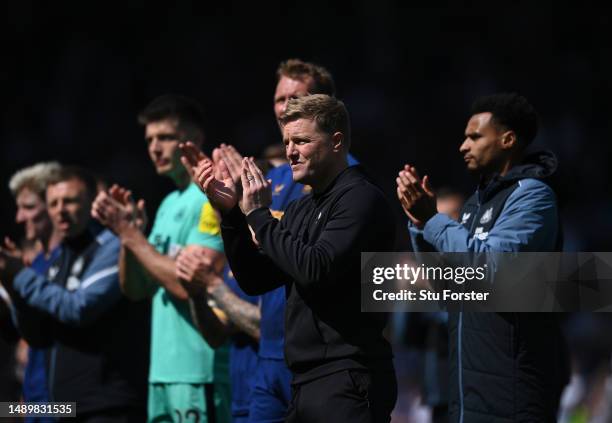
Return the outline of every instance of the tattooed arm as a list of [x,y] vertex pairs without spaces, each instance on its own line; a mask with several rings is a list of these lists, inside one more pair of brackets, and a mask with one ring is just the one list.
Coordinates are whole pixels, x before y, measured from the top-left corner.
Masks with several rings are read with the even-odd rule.
[[208,291],[209,296],[213,299],[217,307],[225,312],[229,321],[239,330],[259,341],[260,333],[260,328],[261,312],[260,307],[242,299],[237,295],[221,280],[220,280],[212,286],[209,286]]
[[176,260],[177,271],[182,280],[186,281],[185,287],[189,289],[189,285],[195,285],[194,288],[204,288],[208,294],[204,297],[192,295],[192,309],[197,321],[201,321],[200,330],[207,340],[209,336],[203,331],[207,317],[212,317],[207,309],[211,307],[221,322],[230,322],[235,330],[240,330],[258,341],[260,334],[259,326],[261,314],[258,306],[244,300],[234,293],[223,280],[212,264],[210,258],[200,253],[198,249],[191,249],[185,248],[179,254]]

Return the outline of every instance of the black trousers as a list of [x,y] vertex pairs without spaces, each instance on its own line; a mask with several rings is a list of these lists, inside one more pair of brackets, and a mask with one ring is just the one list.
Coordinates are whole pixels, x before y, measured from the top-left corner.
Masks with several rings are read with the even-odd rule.
[[380,373],[356,370],[344,370],[301,384],[292,385],[293,397],[287,413],[286,423],[348,422],[355,423],[387,423],[392,419],[390,415],[395,405],[397,394],[397,384],[395,374],[391,372]]

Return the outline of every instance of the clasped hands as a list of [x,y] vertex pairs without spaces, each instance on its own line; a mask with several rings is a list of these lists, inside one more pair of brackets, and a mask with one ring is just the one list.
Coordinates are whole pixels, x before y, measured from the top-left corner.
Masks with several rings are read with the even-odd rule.
[[191,142],[180,145],[182,153],[181,161],[191,176],[193,181],[204,191],[214,208],[221,212],[227,213],[238,204],[243,214],[247,215],[258,208],[271,206],[272,196],[270,182],[265,177],[252,158],[243,158],[234,147],[223,144],[213,150],[212,160],[203,153]]
[[397,187],[397,195],[404,211],[414,225],[419,228],[423,228],[426,222],[437,213],[436,204],[436,197],[430,185],[428,176],[426,175],[421,179],[418,174],[416,168],[410,165],[406,164],[399,173],[396,179]]
[[109,229],[119,236],[129,227],[135,227],[143,233],[148,223],[148,218],[146,212],[145,203],[143,198],[136,202],[133,198],[131,191],[119,186],[115,184],[109,190],[100,192],[93,203],[91,212],[92,216]]

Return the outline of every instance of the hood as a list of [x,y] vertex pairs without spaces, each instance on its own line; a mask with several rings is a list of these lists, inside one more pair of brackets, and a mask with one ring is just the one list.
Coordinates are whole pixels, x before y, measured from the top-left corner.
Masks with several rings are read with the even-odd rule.
[[528,178],[545,179],[553,175],[557,168],[558,164],[556,156],[550,151],[545,150],[529,154],[525,156],[521,164],[513,167],[505,176],[500,178],[500,181],[509,181],[513,182],[517,180]]
[[542,180],[547,180],[555,173],[558,163],[556,156],[550,151],[546,150],[532,153],[525,155],[521,163],[511,168],[505,176],[501,177],[498,175],[492,178],[486,187],[480,185],[478,191],[479,198],[481,202],[487,200],[503,189],[522,179],[531,178]]

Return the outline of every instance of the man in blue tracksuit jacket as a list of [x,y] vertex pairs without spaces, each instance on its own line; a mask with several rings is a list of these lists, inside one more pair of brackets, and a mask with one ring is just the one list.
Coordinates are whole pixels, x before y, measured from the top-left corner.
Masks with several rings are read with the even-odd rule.
[[[83,421],[103,417],[110,421],[125,422],[144,419],[148,348],[147,331],[147,304],[131,303],[122,296],[119,285],[117,264],[120,245],[118,239],[91,219],[90,206],[96,191],[94,179],[81,169],[65,168],[56,175],[47,188],[48,211],[53,223],[62,234],[64,241],[60,244],[58,256],[44,276],[30,268],[22,268],[14,278],[12,288],[19,328],[26,340],[33,346],[50,347],[47,360],[50,401],[77,402],[76,414]],[[39,317],[33,322],[32,307],[47,316],[42,325]],[[1,277],[6,281],[6,269],[0,269]]]
[[[526,155],[524,151],[537,133],[537,114],[525,98],[514,94],[499,94],[477,99],[472,108],[472,115],[465,130],[465,139],[460,148],[468,169],[480,175],[480,182],[476,191],[463,207],[459,222],[435,211],[435,197],[429,185],[429,177],[420,178],[413,166],[406,165],[397,178],[399,199],[411,222],[410,231],[415,251],[464,252],[531,252],[560,251],[562,242],[555,192],[543,181],[554,173],[557,163],[552,153],[544,152]],[[529,313],[484,313],[450,312],[449,316],[450,422],[555,422],[561,393],[569,375],[566,346],[561,334],[557,315]]]

